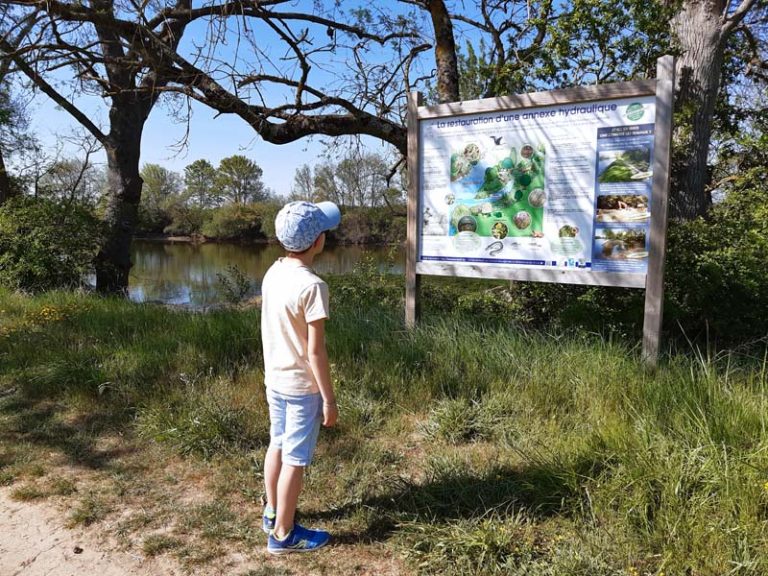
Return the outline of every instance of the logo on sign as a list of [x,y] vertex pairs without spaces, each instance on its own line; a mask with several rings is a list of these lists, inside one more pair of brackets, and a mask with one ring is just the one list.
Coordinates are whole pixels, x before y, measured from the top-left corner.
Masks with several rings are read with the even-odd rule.
[[643,105],[640,103],[633,103],[628,106],[626,112],[626,116],[628,120],[635,121],[640,120],[643,116],[645,111]]

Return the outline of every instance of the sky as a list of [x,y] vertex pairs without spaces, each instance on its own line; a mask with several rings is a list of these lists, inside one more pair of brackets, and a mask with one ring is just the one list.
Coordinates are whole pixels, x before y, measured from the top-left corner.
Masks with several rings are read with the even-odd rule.
[[[154,163],[183,175],[184,167],[198,159],[207,159],[216,167],[221,159],[236,154],[242,154],[254,161],[263,169],[263,182],[279,196],[286,196],[290,193],[296,169],[305,163],[311,165],[320,160],[324,149],[319,139],[306,139],[286,145],[277,145],[266,143],[241,119],[233,115],[220,115],[216,118],[216,112],[194,102],[186,148],[179,149],[178,143],[184,140],[187,127],[173,119],[164,106],[156,106],[145,125],[141,151],[141,164]],[[40,95],[32,106],[32,129],[47,149],[55,149],[62,137],[74,133],[79,125],[64,111],[55,106],[45,96]],[[97,120],[106,117],[106,107],[95,100],[84,106]],[[96,163],[105,163],[105,157],[101,152],[96,159]],[[64,149],[64,155],[75,153],[74,148],[69,146]],[[87,100],[83,99],[78,103],[82,106]]]
[[[235,115],[221,115],[199,103],[192,102],[192,114],[187,133],[187,124],[174,119],[168,107],[160,103],[154,107],[145,126],[141,152],[141,164],[154,163],[183,175],[184,167],[199,159],[206,159],[216,166],[221,159],[236,154],[242,154],[256,162],[263,170],[263,181],[278,197],[290,194],[296,169],[305,164],[313,165],[324,160],[323,137],[306,138],[293,143],[277,145],[264,142],[251,127]],[[45,95],[39,93],[31,107],[32,129],[46,148],[55,149],[62,144],[64,137],[78,130],[79,125],[63,110],[54,105]],[[254,29],[262,54],[254,56],[251,47],[233,41],[219,44],[218,56],[225,62],[241,61],[256,67],[264,65],[264,73],[275,73],[268,68],[270,60],[280,65],[285,47],[277,41],[272,47],[264,33]],[[79,96],[74,102],[99,124],[104,131],[108,130],[106,103],[96,96]],[[180,48],[182,52],[191,51],[194,45],[207,47],[210,31],[205,23],[201,22],[188,26]],[[343,55],[328,53],[325,72],[315,65],[312,72],[320,72],[315,84],[323,82],[328,86],[341,82],[341,75],[333,73],[345,64],[337,59]],[[389,149],[377,141],[368,138],[364,144],[373,151],[384,152]],[[296,10],[310,8],[312,0],[298,0],[290,8]],[[75,156],[74,146],[64,144],[64,155]],[[274,96],[267,89],[271,104],[279,102],[283,95]],[[95,161],[103,163],[105,159],[103,152]],[[325,28],[321,29],[317,34],[325,35]],[[186,146],[178,147],[181,141],[186,141]]]

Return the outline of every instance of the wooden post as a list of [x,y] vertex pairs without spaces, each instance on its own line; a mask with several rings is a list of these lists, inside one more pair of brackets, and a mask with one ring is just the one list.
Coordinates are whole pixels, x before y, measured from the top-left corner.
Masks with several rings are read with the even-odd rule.
[[647,367],[654,369],[658,363],[663,313],[664,276],[671,154],[671,147],[673,123],[674,73],[675,68],[674,57],[668,55],[657,59],[656,114],[651,208],[650,245],[646,281],[642,352],[643,360]]
[[419,318],[420,312],[419,292],[420,278],[416,271],[416,266],[418,246],[419,191],[420,187],[419,162],[419,149],[418,145],[419,131],[418,108],[424,102],[421,93],[411,91],[408,95],[407,126],[407,138],[408,156],[407,160],[408,180],[407,215],[406,273],[405,280],[406,288],[405,311],[405,323],[407,328],[414,327]]

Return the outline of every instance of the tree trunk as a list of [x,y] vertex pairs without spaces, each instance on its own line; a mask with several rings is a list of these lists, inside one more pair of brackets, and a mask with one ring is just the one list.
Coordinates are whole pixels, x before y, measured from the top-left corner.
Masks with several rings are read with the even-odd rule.
[[104,294],[126,294],[131,266],[130,251],[133,234],[138,220],[138,210],[143,183],[139,169],[141,140],[143,127],[151,107],[140,101],[135,101],[126,105],[114,105],[110,111],[111,129],[105,148],[107,159],[107,171],[109,200],[104,218],[104,240],[95,261],[97,292]]
[[709,181],[708,159],[712,127],[712,119],[719,90],[725,43],[722,16],[724,5],[722,0],[710,1],[686,1],[671,22],[672,30],[676,38],[681,53],[676,63],[676,109],[678,117],[674,140],[678,151],[676,155],[674,181],[670,203],[672,217],[689,220],[705,214],[711,205],[711,195],[707,188]]
[[6,170],[2,149],[0,149],[0,207],[9,198],[13,195],[12,182]]
[[445,4],[442,0],[429,0],[427,4],[432,20],[435,37],[435,54],[437,74],[437,88],[439,103],[445,103],[459,101],[458,67],[452,22]]

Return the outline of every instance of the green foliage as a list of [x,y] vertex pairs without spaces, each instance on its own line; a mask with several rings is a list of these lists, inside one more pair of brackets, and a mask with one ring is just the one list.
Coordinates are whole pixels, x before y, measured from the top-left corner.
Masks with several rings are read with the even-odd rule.
[[171,222],[171,212],[184,203],[181,197],[181,180],[177,174],[157,164],[146,164],[142,167],[141,176],[143,181],[141,201],[139,207],[139,220],[137,230],[142,233],[162,233]]
[[764,270],[768,257],[768,189],[766,168],[758,168],[745,173],[727,194],[724,200],[713,207],[707,220],[701,219],[672,225],[670,229],[667,274],[666,311],[667,321],[677,323],[690,337],[705,336],[732,342],[764,337],[768,334],[768,277]]
[[240,268],[235,265],[229,265],[224,273],[217,273],[218,282],[222,290],[225,300],[233,305],[239,303],[252,291],[252,284],[250,280]]
[[363,256],[355,266],[351,274],[344,277],[330,277],[328,281],[331,288],[331,298],[341,306],[362,308],[388,306],[400,303],[402,298],[402,284],[396,276],[387,273],[394,264],[395,251],[392,250],[385,265],[380,268],[373,256]]
[[451,398],[442,401],[431,411],[430,418],[425,428],[425,432],[430,436],[442,439],[452,444],[459,444],[476,438],[479,434],[476,422],[480,407],[475,403],[465,398]]
[[156,556],[177,548],[181,546],[181,541],[165,534],[151,534],[143,540],[142,546],[142,550],[145,555],[149,557]]
[[70,513],[68,527],[72,528],[76,526],[89,526],[104,519],[110,511],[110,507],[103,497],[93,492],[89,492],[82,499],[77,507]]
[[35,292],[59,288],[74,288],[84,284],[86,275],[92,271],[92,262],[98,248],[101,231],[101,225],[90,212],[76,205],[68,205],[49,200],[23,197],[14,197],[0,207],[0,284],[12,289]]
[[271,241],[276,241],[275,220],[278,212],[282,206],[282,204],[274,201],[268,202],[257,204],[257,211],[259,216],[261,235]]
[[262,180],[263,170],[253,161],[241,155],[233,155],[233,156],[222,159],[216,172],[216,185],[219,196],[235,204],[243,204],[267,200],[270,194]]
[[191,390],[181,394],[171,394],[171,399],[141,411],[137,424],[137,431],[141,436],[167,444],[180,453],[187,455],[193,454],[208,458],[234,451],[246,450],[268,444],[268,424],[262,420],[254,420],[245,408],[235,406],[222,395],[224,388],[220,386],[205,386],[198,390]]
[[216,186],[216,171],[212,164],[204,159],[200,159],[186,166],[184,170],[184,175],[185,193],[190,202],[201,208],[209,207],[217,204],[219,200],[219,192]]
[[404,213],[393,211],[385,207],[368,207],[346,208],[339,228],[329,233],[330,240],[345,244],[393,244],[401,242],[406,236],[406,218]]
[[609,3],[599,0],[578,0],[569,3],[562,13],[548,29],[549,34],[543,48],[539,53],[540,65],[531,73],[538,81],[549,88],[599,82],[621,81],[654,76],[657,58],[669,52],[670,46],[669,20],[678,4],[653,1],[622,0]]
[[219,240],[255,240],[264,238],[261,228],[262,224],[262,215],[259,209],[254,205],[232,204],[215,209],[210,215],[210,219],[203,224],[202,233],[207,237]]
[[308,167],[299,168],[295,176],[295,191],[305,197],[310,196],[312,201],[329,200],[342,207],[380,207],[388,204],[393,207],[403,205],[404,186],[402,182],[403,172],[390,173],[394,161],[381,154],[350,149],[338,162],[328,161],[315,166],[310,184],[308,180]]
[[190,205],[179,203],[174,203],[167,213],[170,221],[163,229],[164,234],[192,236],[201,234],[206,219],[210,217],[210,211],[195,205]]

